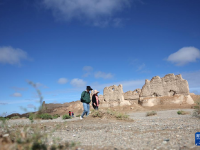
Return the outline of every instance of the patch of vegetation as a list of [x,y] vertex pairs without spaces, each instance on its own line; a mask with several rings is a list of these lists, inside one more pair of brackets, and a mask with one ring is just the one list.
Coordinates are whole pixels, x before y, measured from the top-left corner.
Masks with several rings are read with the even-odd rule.
[[11,119],[19,119],[21,117],[19,116],[15,116],[11,117]]
[[115,115],[117,119],[121,120],[126,119],[128,119],[128,115],[127,115],[123,113],[118,113]]
[[30,113],[29,116],[29,120],[31,120],[31,122],[34,118],[34,114]]
[[92,113],[92,117],[100,117],[100,119],[103,115],[103,113],[102,112],[97,110],[98,111],[93,111]]
[[146,116],[152,116],[157,115],[157,112],[153,111],[149,112],[147,112]]
[[54,119],[56,119],[61,116],[57,114],[55,114],[51,117]]
[[194,109],[193,116],[198,117],[200,113],[200,98],[195,102],[196,104],[194,107],[195,111]]
[[45,114],[40,114],[39,117],[40,118],[45,120],[52,119],[54,118],[49,114],[47,113],[43,113]]
[[7,120],[9,120],[9,118],[1,117],[0,116],[0,121],[4,121],[3,122]]
[[[66,143],[55,142],[53,145],[48,145],[50,144],[52,139],[51,139],[53,132],[54,132],[60,128],[61,128],[65,127],[65,123],[55,127],[51,130],[51,129],[46,132],[47,129],[45,125],[44,126],[39,124],[29,125],[25,125],[21,127],[13,125],[13,126],[8,125],[7,118],[5,117],[0,117],[0,120],[4,120],[1,124],[1,128],[3,129],[3,134],[7,134],[9,135],[6,139],[6,143],[5,141],[2,145],[2,137],[0,137],[0,149],[4,149],[9,150],[13,149],[26,150],[57,150],[64,149],[62,150],[68,149],[72,149],[78,144],[74,142]],[[40,106],[38,113],[31,113],[28,115],[29,119],[33,121],[33,120],[37,118],[48,119],[52,118],[52,116],[48,114],[42,113],[42,110]],[[35,84],[31,82],[30,84],[34,86],[36,88]],[[53,115],[53,117],[57,117],[60,115]],[[39,91],[38,93],[41,98],[41,94]]]
[[91,114],[93,116],[91,117],[96,117],[103,118],[101,117],[105,116],[118,119],[119,120],[128,120],[129,118],[130,117],[126,114],[122,112],[120,112],[109,110],[105,111],[97,110],[93,110]]
[[180,115],[184,115],[189,114],[189,112],[181,110],[177,111],[177,114]]
[[82,115],[78,114],[80,115],[76,115],[76,117],[80,117]]
[[65,114],[65,116],[64,114],[62,118],[65,119],[72,119],[70,118],[72,117],[67,114]]
[[56,114],[57,115],[53,115],[53,116],[47,113],[37,114],[30,113],[29,116],[30,121],[31,120],[38,119],[48,120],[49,119],[55,119],[59,117],[60,117],[60,116]]

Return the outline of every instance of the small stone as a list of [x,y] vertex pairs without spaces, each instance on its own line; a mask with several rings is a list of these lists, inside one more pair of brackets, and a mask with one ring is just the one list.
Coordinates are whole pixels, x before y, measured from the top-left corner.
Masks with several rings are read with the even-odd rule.
[[163,144],[167,144],[167,141],[163,141]]
[[10,135],[8,134],[4,134],[3,137],[8,137]]
[[76,135],[73,135],[74,138]]

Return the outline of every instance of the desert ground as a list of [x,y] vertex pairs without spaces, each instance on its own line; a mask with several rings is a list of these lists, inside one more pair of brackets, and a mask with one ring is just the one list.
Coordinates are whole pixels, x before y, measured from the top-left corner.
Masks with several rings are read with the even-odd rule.
[[[195,145],[195,133],[200,131],[200,118],[192,116],[194,109],[192,109],[188,106],[182,106],[182,108],[178,108],[174,107],[168,108],[157,107],[151,108],[143,108],[139,110],[134,110],[124,111],[129,117],[129,119],[123,120],[118,120],[115,118],[105,115],[101,117],[92,117],[92,114],[85,118],[81,120],[77,117],[70,119],[63,120],[61,117],[51,120],[35,120],[32,124],[29,119],[19,119],[11,120],[7,121],[8,127],[12,132],[27,125],[30,126],[36,126],[40,128],[41,132],[45,133],[49,133],[47,140],[48,145],[52,145],[54,142],[63,144],[67,142],[74,143],[74,147],[69,149],[89,150],[90,149],[116,149],[149,150],[199,150],[200,148]],[[155,110],[158,114],[151,116],[146,116],[147,112],[153,111],[151,110]],[[187,112],[185,115],[179,115],[176,113],[180,110]],[[2,135],[7,133],[4,133],[4,130],[1,126],[0,131]],[[118,110],[116,111],[121,111],[124,109]],[[54,128],[56,130],[51,132]]]

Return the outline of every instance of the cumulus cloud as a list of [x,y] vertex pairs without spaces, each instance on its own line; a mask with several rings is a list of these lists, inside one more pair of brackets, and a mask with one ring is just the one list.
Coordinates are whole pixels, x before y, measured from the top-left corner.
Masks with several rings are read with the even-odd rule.
[[93,68],[90,66],[84,66],[83,69],[84,73],[85,72],[83,76],[83,77],[87,77],[92,74],[92,72]]
[[110,73],[106,73],[99,71],[100,72],[96,72],[94,76],[96,77],[94,78],[100,78],[109,79],[113,78],[114,75]]
[[120,12],[129,7],[130,7],[131,3],[132,0],[43,0],[43,5],[48,9],[52,10],[55,17],[60,19],[64,19],[68,21],[73,20],[71,19],[82,20],[92,22],[93,25],[98,26],[105,26],[109,24],[111,22],[115,24],[119,24],[121,20],[120,18],[115,19],[117,18],[114,17],[116,13]]
[[34,85],[38,88],[40,87],[45,88],[49,88],[47,86],[41,83],[38,82]]
[[14,91],[18,92],[19,91],[25,91],[29,88],[17,87],[11,87]]
[[85,66],[84,65],[83,70],[88,72],[93,70],[94,69],[90,66]]
[[34,108],[36,107],[32,104],[28,104],[27,107],[28,108]]
[[69,81],[65,78],[60,78],[58,81],[59,84],[65,84]]
[[170,55],[167,59],[167,61],[174,63],[178,66],[182,66],[187,64],[191,62],[194,62],[198,59],[200,59],[200,50],[194,47],[184,47],[182,48],[176,52]]
[[86,82],[85,81],[81,79],[76,78],[71,81],[71,85],[75,87],[82,87],[86,86]]
[[7,105],[9,103],[0,103],[0,105]]
[[0,63],[7,64],[16,65],[20,65],[22,60],[29,60],[28,56],[26,52],[20,49],[16,48],[16,49],[10,46],[6,47],[0,47]]
[[20,93],[14,93],[10,96],[15,97],[22,97],[22,94]]

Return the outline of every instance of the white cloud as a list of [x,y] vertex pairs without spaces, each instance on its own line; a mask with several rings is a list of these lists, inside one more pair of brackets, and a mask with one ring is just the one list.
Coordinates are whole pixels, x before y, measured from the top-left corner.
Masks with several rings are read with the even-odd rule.
[[83,69],[84,71],[89,72],[93,70],[94,69],[90,66],[84,66]]
[[17,92],[20,91],[25,91],[29,88],[17,87],[10,87]]
[[65,84],[69,81],[65,78],[60,78],[58,81],[59,84]]
[[143,64],[139,65],[137,71],[141,71],[144,67],[145,69],[145,67],[146,66],[144,62]]
[[40,87],[45,88],[49,88],[47,86],[38,82],[38,83],[35,84],[38,89]]
[[84,73],[85,72],[83,76],[83,77],[87,77],[92,74],[92,72],[93,68],[90,66],[84,66],[83,69]]
[[22,97],[22,94],[20,93],[14,93],[10,96],[17,97]]
[[73,19],[83,20],[87,22],[92,22],[93,25],[98,26],[105,26],[109,24],[111,22],[116,25],[120,23],[121,20],[118,17],[116,21],[116,19],[114,16],[117,12],[121,12],[122,11],[128,7],[130,7],[131,0],[43,0],[43,5],[47,8],[53,11],[54,16],[58,19],[64,19],[68,21],[72,20]]
[[82,87],[86,86],[86,82],[85,81],[81,79],[76,78],[72,80],[71,83],[72,86],[76,87],[80,88],[78,87]]
[[28,104],[27,107],[28,108],[37,108],[32,104]]
[[198,49],[194,47],[184,47],[182,48],[176,52],[170,55],[167,59],[167,61],[169,61],[176,64],[178,66],[182,66],[187,64],[191,62],[195,62],[198,59],[200,59],[200,53],[199,49]]
[[87,77],[92,74],[91,73],[91,72],[87,72],[83,74],[83,77]]
[[22,60],[27,60],[29,59],[27,54],[26,52],[22,50],[17,48],[17,49],[10,47],[12,46],[9,46],[5,47],[0,47],[0,63],[15,65],[15,64],[20,65]]
[[96,77],[94,78],[101,78],[108,79],[113,78],[114,75],[110,73],[106,73],[99,71],[100,72],[96,72],[94,76]]

